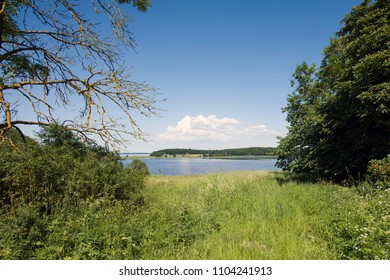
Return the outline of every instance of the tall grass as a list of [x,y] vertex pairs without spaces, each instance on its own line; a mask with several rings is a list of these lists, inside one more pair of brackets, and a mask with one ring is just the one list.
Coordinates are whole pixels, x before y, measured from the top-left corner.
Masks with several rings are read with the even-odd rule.
[[[326,183],[313,184],[296,182],[287,180],[286,175],[278,173],[250,172],[233,172],[224,174],[213,174],[198,176],[168,177],[156,176],[149,178],[144,196],[150,207],[149,211],[162,216],[162,221],[153,220],[154,225],[153,233],[156,240],[147,242],[150,246],[142,257],[150,259],[307,259],[374,258],[389,258],[389,206],[384,210],[377,198],[361,196],[354,190]],[[354,248],[349,248],[351,243],[358,242],[360,235],[347,237],[345,233],[345,224],[359,228],[366,228],[368,214],[377,207],[381,208],[371,222],[382,227],[380,240],[376,240],[378,232],[370,237],[373,242],[366,244],[365,250],[377,254],[361,254],[358,247],[362,244],[354,244]],[[176,239],[170,240],[171,232],[175,235],[182,231],[187,242],[180,242]],[[187,214],[187,219],[191,221],[184,224],[176,217]],[[388,199],[390,195],[386,194],[381,199]],[[161,240],[168,246],[161,246]],[[362,229],[361,234],[369,234]],[[382,248],[380,253],[378,246]]]
[[252,171],[190,176],[148,176],[138,202],[105,198],[64,202],[63,207],[54,209],[50,215],[43,215],[40,209],[31,204],[0,208],[0,258],[7,259],[390,259],[390,191],[374,190],[367,188],[345,188],[327,183],[300,183],[290,179],[289,174]]

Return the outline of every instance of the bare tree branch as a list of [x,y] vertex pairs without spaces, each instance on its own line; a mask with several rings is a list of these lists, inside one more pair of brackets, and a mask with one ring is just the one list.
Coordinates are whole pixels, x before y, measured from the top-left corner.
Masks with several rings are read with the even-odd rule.
[[[77,2],[66,0],[46,1],[42,0],[14,2],[3,0],[0,3],[0,19],[2,23],[0,27],[1,42],[0,47],[0,109],[3,119],[0,119],[0,138],[5,136],[3,132],[17,125],[45,125],[62,122],[61,113],[57,113],[58,107],[76,112],[74,119],[66,121],[66,128],[75,132],[89,140],[97,138],[114,147],[128,140],[127,136],[137,139],[144,139],[145,135],[136,122],[136,115],[149,117],[157,114],[159,110],[156,105],[159,101],[157,91],[145,83],[133,82],[129,71],[124,65],[123,48],[134,48],[135,44],[131,33],[128,28],[129,17],[123,13],[117,0],[92,0],[91,10],[86,12],[89,18],[82,14]],[[99,14],[102,24],[110,23],[115,40],[100,31],[98,23],[91,20],[93,12]],[[18,119],[18,106],[25,108],[29,107],[37,121]],[[143,11],[146,7],[137,2],[132,3]]]

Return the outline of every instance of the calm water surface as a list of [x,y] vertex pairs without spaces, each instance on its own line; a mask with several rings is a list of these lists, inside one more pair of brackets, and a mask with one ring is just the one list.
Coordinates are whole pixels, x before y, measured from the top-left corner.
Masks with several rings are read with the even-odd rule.
[[[187,175],[202,174],[218,172],[227,172],[237,170],[280,170],[275,167],[276,158],[263,157],[259,157],[255,159],[220,159],[198,158],[146,158],[140,159],[147,163],[152,174],[173,175]],[[123,160],[125,166],[131,163],[131,159]]]

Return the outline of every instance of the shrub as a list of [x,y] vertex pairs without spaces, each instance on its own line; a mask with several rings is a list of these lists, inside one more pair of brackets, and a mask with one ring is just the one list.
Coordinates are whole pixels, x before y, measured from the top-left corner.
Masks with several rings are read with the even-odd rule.
[[39,205],[27,204],[23,201],[19,201],[14,207],[7,206],[0,208],[0,213],[1,217],[0,222],[0,259],[29,259],[34,258],[34,253],[39,247],[43,247],[45,236],[47,232],[46,228],[47,220],[42,214]]
[[146,175],[150,175],[150,172],[147,164],[143,161],[138,159],[134,159],[129,166],[132,169],[137,171],[142,174]]
[[333,234],[332,243],[339,252],[340,259],[351,259],[370,260],[379,259],[388,260],[390,257],[390,244],[389,240],[390,218],[390,205],[388,202],[390,198],[390,192],[381,190],[370,193],[370,195],[361,196],[358,191],[355,195],[351,192],[352,196],[347,201],[338,204],[339,209],[332,219],[332,228]]
[[0,148],[1,153],[0,162],[0,181],[1,191],[0,206],[9,203],[16,198],[22,199],[27,203],[31,202],[43,204],[50,208],[54,204],[60,204],[64,197],[73,197],[77,199],[94,199],[104,197],[110,197],[114,199],[130,199],[132,194],[143,188],[143,179],[148,173],[147,168],[140,163],[124,169],[119,161],[119,156],[103,148],[93,144],[84,143],[72,134],[63,132],[63,128],[56,126],[45,128],[38,134],[41,138],[41,145],[34,141],[18,145],[18,151],[2,144]]
[[[94,144],[84,142],[57,126],[44,128],[39,135],[40,143],[30,139],[25,142],[15,138],[13,142],[16,146],[1,144],[0,150],[0,259],[55,259],[72,258],[81,259],[88,258],[97,259],[111,257],[117,258],[134,257],[131,250],[133,242],[126,242],[127,234],[132,228],[131,223],[125,225],[133,211],[144,205],[142,194],[145,176],[149,173],[146,165],[140,161],[126,168],[121,167],[119,155]],[[110,252],[114,245],[116,252]]]
[[374,187],[382,189],[386,189],[390,188],[390,154],[385,157],[385,158],[378,160],[371,160],[368,165],[367,179],[369,183],[373,185]]

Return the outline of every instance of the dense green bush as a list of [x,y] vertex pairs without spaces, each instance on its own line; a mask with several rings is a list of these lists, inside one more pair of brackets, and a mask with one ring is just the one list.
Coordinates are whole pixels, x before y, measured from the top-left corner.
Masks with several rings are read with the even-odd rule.
[[123,242],[119,239],[111,236],[123,230],[110,228],[111,221],[118,219],[125,221],[131,218],[131,211],[136,211],[144,202],[141,191],[144,186],[144,180],[147,173],[144,169],[140,169],[141,163],[136,166],[123,167],[117,154],[91,143],[84,142],[63,128],[56,126],[45,127],[38,135],[40,142],[27,138],[25,143],[16,132],[11,132],[14,146],[3,143],[0,148],[0,259],[24,259],[105,258],[109,255],[121,258],[127,257],[119,252],[110,255],[108,251],[101,251],[99,247],[110,249],[108,242]]
[[374,186],[374,187],[384,189],[390,188],[390,154],[384,158],[380,160],[371,160],[368,165],[368,169],[367,178],[368,182]]
[[145,175],[150,175],[150,172],[147,164],[143,161],[139,159],[135,159],[131,162],[130,167],[130,168],[139,172]]
[[2,202],[10,201],[15,198],[21,198],[27,202],[40,202],[48,204],[59,203],[63,198],[68,196],[83,199],[92,199],[106,196],[116,199],[130,199],[131,195],[143,187],[143,178],[148,174],[144,169],[140,169],[140,164],[123,169],[118,155],[98,146],[84,143],[69,132],[58,127],[48,127],[38,134],[41,140],[41,145],[33,141],[18,145],[18,150],[4,146],[0,147],[2,154],[0,161],[0,168],[2,191]]
[[354,200],[350,200],[349,205],[338,203],[339,212],[332,218],[332,241],[338,252],[339,259],[352,259],[369,260],[382,259],[386,260],[390,259],[390,203],[389,205],[390,193],[388,190],[376,190],[367,195],[362,196],[357,192]]

